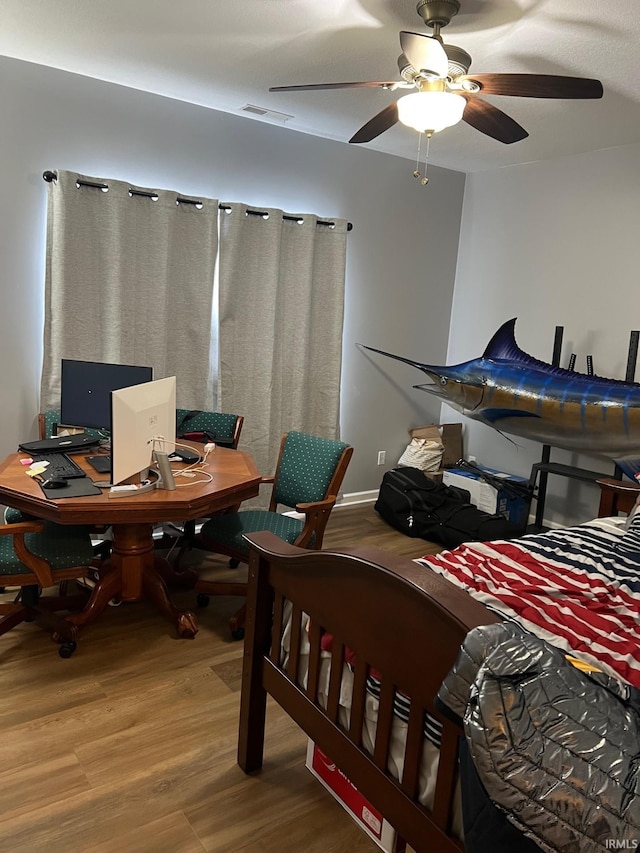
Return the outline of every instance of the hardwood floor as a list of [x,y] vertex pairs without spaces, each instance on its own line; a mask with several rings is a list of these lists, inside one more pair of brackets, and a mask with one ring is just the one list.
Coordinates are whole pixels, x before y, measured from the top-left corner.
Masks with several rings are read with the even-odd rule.
[[[0,638],[0,727],[3,744],[0,771],[0,850],[33,853],[204,853],[259,853],[372,853],[379,850],[304,767],[306,737],[272,702],[269,707],[264,770],[247,778],[235,763],[242,644],[230,640],[227,621],[242,600],[222,597],[198,612],[200,631],[194,640],[177,640],[174,628],[145,603],[111,607],[81,635],[76,653],[68,660],[59,658],[56,647],[38,627],[24,623]],[[418,539],[409,539],[389,528],[368,504],[334,511],[328,525],[325,548],[363,542],[412,557],[440,549]],[[193,592],[174,592],[171,597],[179,606],[196,609]],[[188,558],[194,566],[204,555],[193,551]],[[206,556],[212,567],[226,562]]]

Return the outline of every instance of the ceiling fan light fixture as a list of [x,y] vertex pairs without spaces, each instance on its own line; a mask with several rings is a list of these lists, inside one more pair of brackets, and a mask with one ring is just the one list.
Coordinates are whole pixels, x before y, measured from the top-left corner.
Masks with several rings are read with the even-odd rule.
[[401,97],[397,103],[398,118],[403,124],[420,132],[438,132],[459,122],[462,118],[466,103],[462,96],[443,91],[427,91],[425,92],[417,92]]

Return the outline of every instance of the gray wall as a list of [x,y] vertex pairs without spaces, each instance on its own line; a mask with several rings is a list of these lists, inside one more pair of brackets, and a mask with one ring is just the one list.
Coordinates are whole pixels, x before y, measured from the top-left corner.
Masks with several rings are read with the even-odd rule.
[[16,449],[17,442],[36,435],[42,344],[46,185],[42,178],[43,170],[63,168],[94,176],[127,180],[138,185],[174,189],[185,193],[346,218],[354,224],[348,243],[347,287],[341,422],[343,438],[354,445],[355,453],[343,488],[348,493],[377,489],[384,469],[376,466],[377,450],[387,450],[388,467],[394,464],[406,444],[408,427],[438,419],[440,406],[412,390],[405,371],[369,358],[354,346],[357,341],[438,362],[446,357],[465,175],[431,167],[428,189],[412,178],[413,163],[354,146],[287,131],[281,127],[213,111],[11,59],[0,58],[1,157],[3,164],[3,191],[0,197],[0,228],[2,315],[0,321],[0,457]]
[[[640,144],[621,148],[467,176],[460,247],[447,363],[458,363],[481,355],[492,334],[505,320],[517,316],[516,339],[522,349],[540,359],[550,362],[556,325],[564,327],[562,366],[566,367],[570,353],[577,353],[576,369],[586,373],[586,354],[593,354],[596,374],[622,380],[625,375],[630,332],[640,329]],[[541,446],[519,438],[511,441],[484,425],[465,419],[466,449],[483,463],[528,477],[532,463],[540,460]],[[546,517],[553,522],[582,521],[596,513],[599,489],[591,485],[579,486],[576,481],[550,475]],[[593,456],[579,457],[558,450],[552,452],[552,460],[612,474],[612,462]],[[457,419],[452,409],[443,405],[443,417]]]

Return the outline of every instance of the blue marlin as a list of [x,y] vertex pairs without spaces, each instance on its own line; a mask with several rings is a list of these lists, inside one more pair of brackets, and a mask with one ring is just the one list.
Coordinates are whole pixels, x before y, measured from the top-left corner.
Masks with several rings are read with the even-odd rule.
[[528,355],[517,346],[514,333],[516,317],[504,323],[494,335],[480,358],[449,367],[429,365],[363,345],[359,346],[413,366],[427,374],[433,383],[412,386],[437,396],[464,415],[500,431],[571,451],[611,458],[631,479],[640,469],[640,384],[585,374],[557,367]]

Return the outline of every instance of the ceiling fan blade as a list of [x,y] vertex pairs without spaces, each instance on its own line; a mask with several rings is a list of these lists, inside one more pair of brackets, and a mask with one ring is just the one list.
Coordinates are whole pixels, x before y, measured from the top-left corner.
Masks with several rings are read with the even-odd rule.
[[416,72],[423,73],[428,76],[438,78],[446,78],[448,71],[448,59],[445,51],[440,41],[434,37],[410,32],[402,31],[400,37],[401,49]]
[[483,133],[506,144],[510,144],[526,138],[528,134],[519,124],[505,113],[488,102],[476,96],[464,96],[467,103],[463,115],[463,121]]
[[456,83],[474,82],[481,86],[481,94],[501,95],[525,97],[544,98],[589,99],[601,98],[603,94],[602,84],[599,80],[583,78],[553,75],[521,73],[482,73],[462,76],[456,79]]
[[349,82],[327,83],[270,87],[268,92],[289,91],[330,90],[333,89],[356,88],[379,88],[387,90],[404,85],[399,81],[381,81],[379,82]]
[[396,124],[398,119],[397,101],[386,107],[356,132],[349,141],[351,143],[360,143],[369,142]]

